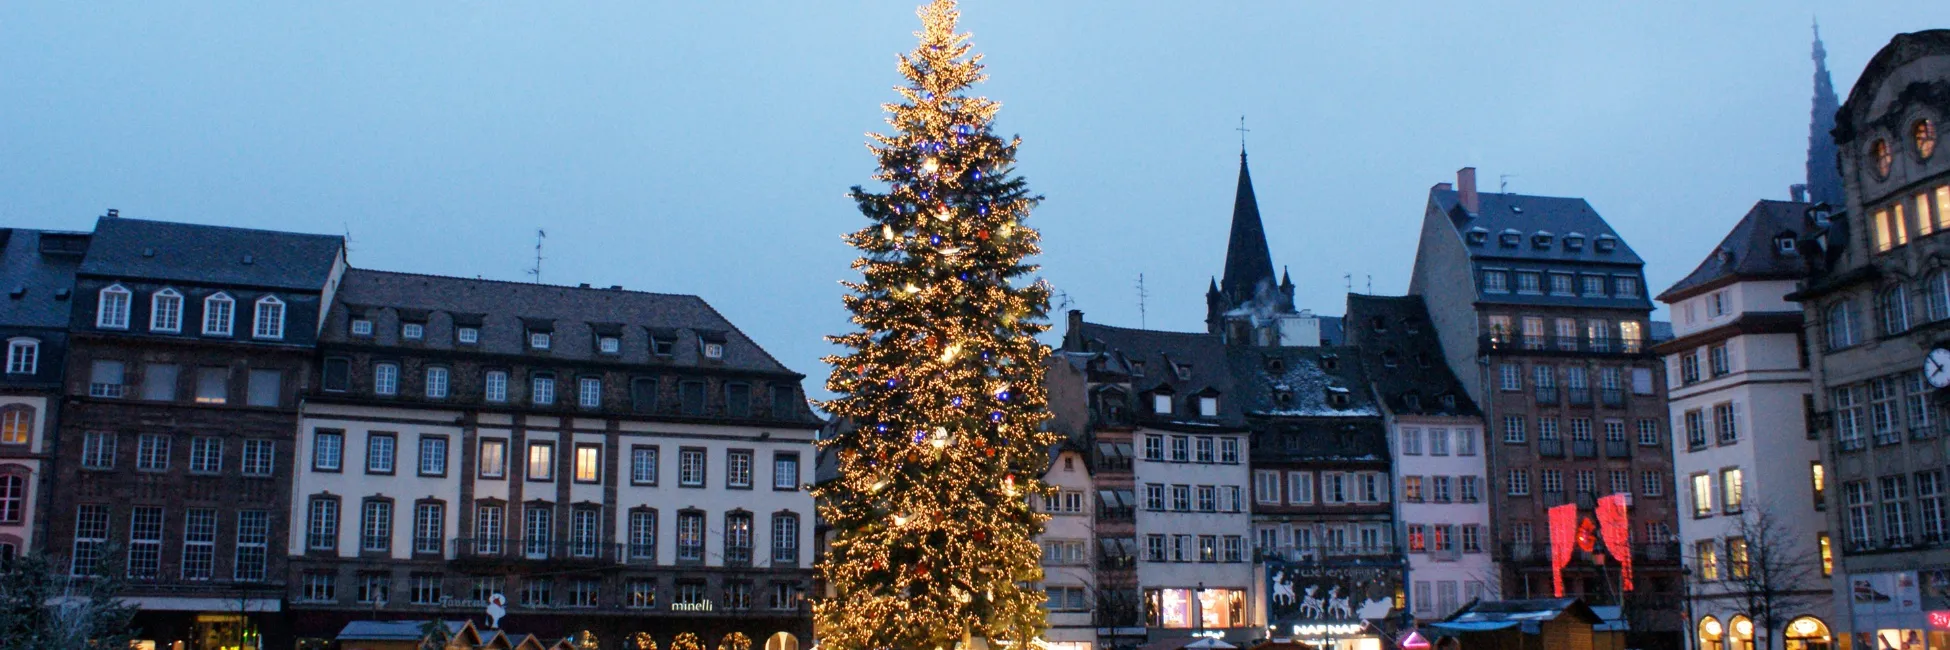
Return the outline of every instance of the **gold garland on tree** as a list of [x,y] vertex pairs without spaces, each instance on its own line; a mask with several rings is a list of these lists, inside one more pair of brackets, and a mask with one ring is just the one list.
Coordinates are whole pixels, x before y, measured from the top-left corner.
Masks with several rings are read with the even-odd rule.
[[1046,491],[1040,478],[1057,435],[1041,430],[1047,415],[1042,366],[1050,351],[1035,338],[1047,329],[1049,286],[1029,279],[1038,267],[1023,260],[1038,253],[1039,232],[1022,224],[1040,198],[1012,170],[1020,139],[1003,140],[991,131],[998,103],[966,92],[987,77],[965,34],[955,32],[958,13],[953,0],[936,0],[920,9],[919,43],[897,66],[909,84],[895,88],[903,101],[884,105],[893,133],[869,135],[884,193],[854,187],[851,196],[870,223],[844,239],[863,253],[853,266],[863,274],[843,300],[860,330],[829,338],[849,351],[826,359],[834,368],[826,386],[839,396],[823,406],[848,426],[821,444],[836,452],[838,476],[814,490],[836,538],[818,571],[834,594],[814,605],[824,647],[834,650],[944,650],[973,637],[1025,645],[1045,630],[1044,593],[1029,586],[1042,579],[1036,538],[1047,518],[1029,509],[1029,499]]
[[734,631],[723,637],[717,650],[750,650],[752,645],[752,640],[742,632]]
[[699,636],[691,632],[684,632],[677,635],[673,640],[671,646],[671,650],[706,650]]
[[645,632],[637,632],[631,637],[633,650],[657,650],[657,643],[651,635]]

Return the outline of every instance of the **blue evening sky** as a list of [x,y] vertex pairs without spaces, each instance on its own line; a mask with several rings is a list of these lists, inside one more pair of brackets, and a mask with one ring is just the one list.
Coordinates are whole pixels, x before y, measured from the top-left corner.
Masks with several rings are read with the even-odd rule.
[[[14,2],[0,4],[0,225],[84,230],[110,206],[124,216],[350,235],[355,266],[523,281],[532,262],[535,229],[548,230],[543,280],[702,295],[823,394],[825,335],[848,328],[838,297],[852,254],[838,236],[862,223],[843,193],[873,171],[862,134],[882,126],[879,104],[893,99],[894,55],[913,46],[913,2],[320,3]],[[1146,276],[1150,327],[1201,330],[1205,283],[1221,269],[1237,164],[1239,115],[1247,115],[1254,177],[1276,264],[1291,268],[1302,307],[1340,314],[1349,273],[1357,291],[1405,292],[1427,188],[1474,164],[1487,191],[1507,173],[1512,192],[1586,197],[1645,258],[1655,292],[1689,271],[1757,198],[1782,198],[1803,173],[1811,90],[1810,17],[1819,12],[1836,84],[1843,97],[1867,60],[1896,33],[1944,26],[1941,2],[1818,3],[1795,1],[1626,3],[967,2],[963,22],[994,77],[981,91],[1003,103],[999,130],[1025,138],[1019,169],[1047,200],[1029,223],[1044,230],[1044,275],[1093,321],[1138,326],[1137,274]]]

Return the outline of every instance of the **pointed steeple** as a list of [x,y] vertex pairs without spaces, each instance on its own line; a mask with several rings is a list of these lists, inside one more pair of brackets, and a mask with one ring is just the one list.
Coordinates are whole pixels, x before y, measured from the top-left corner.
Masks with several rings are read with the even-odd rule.
[[1225,266],[1220,284],[1221,292],[1235,304],[1252,299],[1259,284],[1263,281],[1270,284],[1275,280],[1268,247],[1247,164],[1246,154],[1242,149],[1240,166]]
[[1813,25],[1814,33],[1812,59],[1815,64],[1814,91],[1806,170],[1806,180],[1811,202],[1825,202],[1839,209],[1844,206],[1845,199],[1842,180],[1838,167],[1838,151],[1832,135],[1840,105],[1826,63],[1826,52],[1819,35],[1818,22]]

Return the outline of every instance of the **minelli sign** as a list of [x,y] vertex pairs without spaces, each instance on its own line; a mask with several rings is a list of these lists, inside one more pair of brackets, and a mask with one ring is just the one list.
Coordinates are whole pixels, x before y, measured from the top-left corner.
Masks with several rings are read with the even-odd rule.
[[670,611],[689,612],[709,612],[713,611],[713,606],[711,601],[707,599],[694,603],[673,603],[670,607]]

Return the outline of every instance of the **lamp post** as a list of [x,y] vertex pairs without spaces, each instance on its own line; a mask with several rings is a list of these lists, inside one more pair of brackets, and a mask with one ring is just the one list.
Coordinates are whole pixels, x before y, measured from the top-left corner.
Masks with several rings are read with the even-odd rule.
[[1691,566],[1685,564],[1682,559],[1682,578],[1681,583],[1683,595],[1681,611],[1682,615],[1682,635],[1685,640],[1685,645],[1688,650],[1697,650],[1697,629],[1694,624],[1693,600],[1691,589],[1691,583],[1693,572]]
[[1194,625],[1195,636],[1202,637],[1203,610],[1202,593],[1204,591],[1203,582],[1200,581],[1192,596],[1193,609],[1192,613]]

